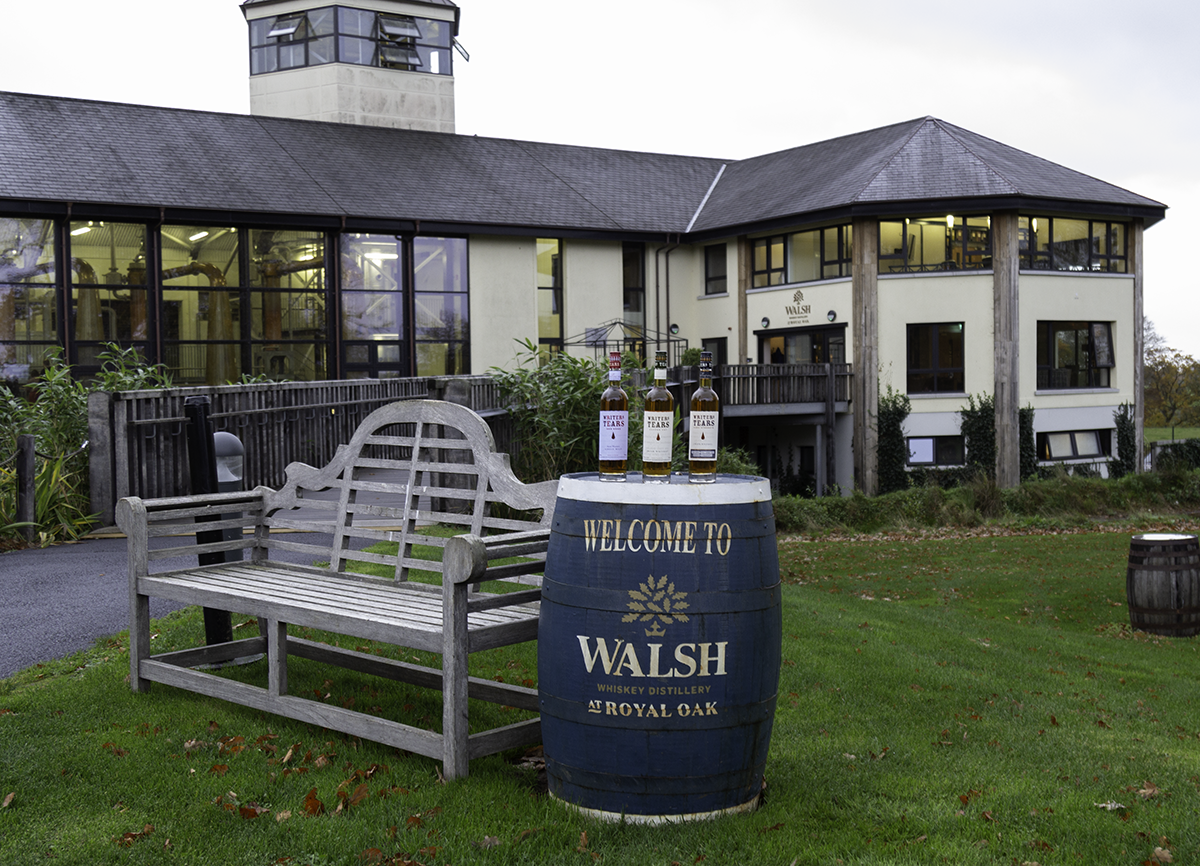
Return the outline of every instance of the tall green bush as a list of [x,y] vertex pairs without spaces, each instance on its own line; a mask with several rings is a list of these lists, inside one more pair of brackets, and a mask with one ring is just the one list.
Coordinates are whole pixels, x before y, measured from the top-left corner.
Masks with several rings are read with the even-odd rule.
[[968,407],[960,410],[961,424],[961,431],[964,438],[967,465],[981,472],[990,478],[994,478],[996,461],[994,397],[988,393],[977,396],[968,394]]
[[906,469],[908,458],[908,449],[902,426],[912,408],[908,396],[895,390],[889,385],[886,392],[880,396],[878,407],[878,466],[881,494],[906,489],[909,485],[909,478]]
[[1114,413],[1114,420],[1116,428],[1117,456],[1109,462],[1110,474],[1117,478],[1136,472],[1136,428],[1131,404],[1126,402],[1121,404]]
[[1036,477],[1037,471],[1037,459],[1036,438],[1034,430],[1034,417],[1035,411],[1031,405],[1020,409],[1018,413],[1019,435],[1020,480],[1024,480]]

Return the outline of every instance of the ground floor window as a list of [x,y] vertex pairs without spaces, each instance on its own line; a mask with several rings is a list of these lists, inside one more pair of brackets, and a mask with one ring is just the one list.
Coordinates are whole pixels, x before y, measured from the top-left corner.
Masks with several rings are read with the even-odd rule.
[[59,348],[83,376],[98,372],[106,343],[136,349],[148,364],[162,364],[177,385],[222,384],[250,375],[285,380],[461,374],[470,372],[468,255],[466,238],[327,233],[323,230],[200,224],[149,224],[79,219],[51,220],[0,217],[0,378],[20,384],[40,376],[48,353]]
[[1111,454],[1112,430],[1082,430],[1078,431],[1065,431],[1043,432],[1037,434],[1037,444],[1039,459],[1046,461],[1104,457]]
[[947,436],[911,437],[907,440],[909,455],[908,464],[916,466],[956,466],[965,464],[964,436],[959,435]]
[[907,394],[965,393],[964,334],[964,324],[959,323],[910,324],[907,327]]
[[1110,371],[1114,364],[1111,323],[1075,321],[1039,321],[1037,325],[1037,390],[1048,390],[1111,387]]
[[759,332],[759,363],[787,363],[791,364],[806,363],[845,363],[845,326],[829,328],[816,328],[785,332]]

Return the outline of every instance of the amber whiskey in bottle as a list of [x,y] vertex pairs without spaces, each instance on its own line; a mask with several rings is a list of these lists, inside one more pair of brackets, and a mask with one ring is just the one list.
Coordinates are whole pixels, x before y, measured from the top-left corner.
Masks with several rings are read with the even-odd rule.
[[599,476],[602,481],[625,482],[628,451],[628,399],[625,391],[620,387],[621,371],[621,357],[619,352],[611,352],[609,356],[608,386],[601,396],[599,424]]
[[674,398],[666,386],[667,352],[656,351],[653,385],[645,397],[642,447],[643,467],[643,482],[648,483],[670,483],[674,421]]
[[689,421],[689,482],[694,483],[710,483],[716,481],[717,435],[719,411],[719,400],[712,388],[712,353],[702,351],[699,375],[699,385],[691,397]]

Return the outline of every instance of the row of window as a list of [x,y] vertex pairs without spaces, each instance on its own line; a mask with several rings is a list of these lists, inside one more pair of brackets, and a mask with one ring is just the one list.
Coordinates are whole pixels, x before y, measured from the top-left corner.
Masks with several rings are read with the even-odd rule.
[[[1115,363],[1112,343],[1111,322],[1039,321],[1037,325],[1037,390],[1054,390],[1110,387],[1110,372]],[[908,324],[906,358],[908,394],[965,394],[964,323]]]
[[289,69],[338,63],[452,75],[452,22],[335,6],[328,6],[305,11],[288,13],[250,21],[251,75]]
[[[1050,461],[1095,458],[1111,456],[1112,430],[1087,430],[1043,432],[1036,434],[1036,447],[1039,461]],[[964,437],[960,435],[912,437],[907,439],[908,455],[908,464],[914,466],[946,467],[961,466],[966,462]]]
[[[987,215],[952,215],[879,221],[878,273],[886,274],[976,270],[989,270],[993,267],[991,217]],[[1127,273],[1127,225],[1119,222],[1044,216],[1019,216],[1019,268],[1026,270],[1080,271]],[[852,257],[852,234],[850,224],[755,239],[751,243],[751,288],[759,288],[850,276]],[[726,248],[724,243],[705,247],[705,294],[720,294],[728,291]]]
[[[67,343],[71,361],[87,372],[97,370],[105,342],[137,347],[150,362],[165,364],[176,382],[219,384],[249,374],[303,380],[343,377],[429,375],[469,372],[469,320],[466,239],[346,234],[330,240],[323,232],[285,229],[242,229],[227,226],[167,225],[157,230],[135,223],[0,218],[0,379],[24,381],[36,376],[48,349]],[[340,284],[336,296],[326,280],[335,261]]]

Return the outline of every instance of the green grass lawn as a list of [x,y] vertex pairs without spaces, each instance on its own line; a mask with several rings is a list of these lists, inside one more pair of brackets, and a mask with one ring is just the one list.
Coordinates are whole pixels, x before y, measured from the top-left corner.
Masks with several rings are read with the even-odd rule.
[[[1200,855],[1200,638],[1160,638],[1129,630],[1124,587],[1127,532],[1057,535],[808,541],[784,537],[779,542],[784,609],[783,668],[763,809],[702,824],[653,828],[594,823],[551,801],[519,753],[474,760],[468,780],[442,785],[434,761],[158,685],[146,696],[128,691],[125,635],[100,643],[92,651],[26,671],[0,683],[0,803],[0,863],[361,864],[577,863],[662,864],[1126,863],[1195,862]],[[321,669],[293,659],[292,692],[438,727],[439,696]],[[473,656],[473,675],[535,681],[535,647],[528,645]],[[186,611],[157,622],[156,650],[197,641],[203,630],[198,611]],[[513,712],[480,703],[478,724],[496,725]],[[262,665],[249,665],[234,675],[257,678]],[[379,648],[408,658],[427,654]]]

